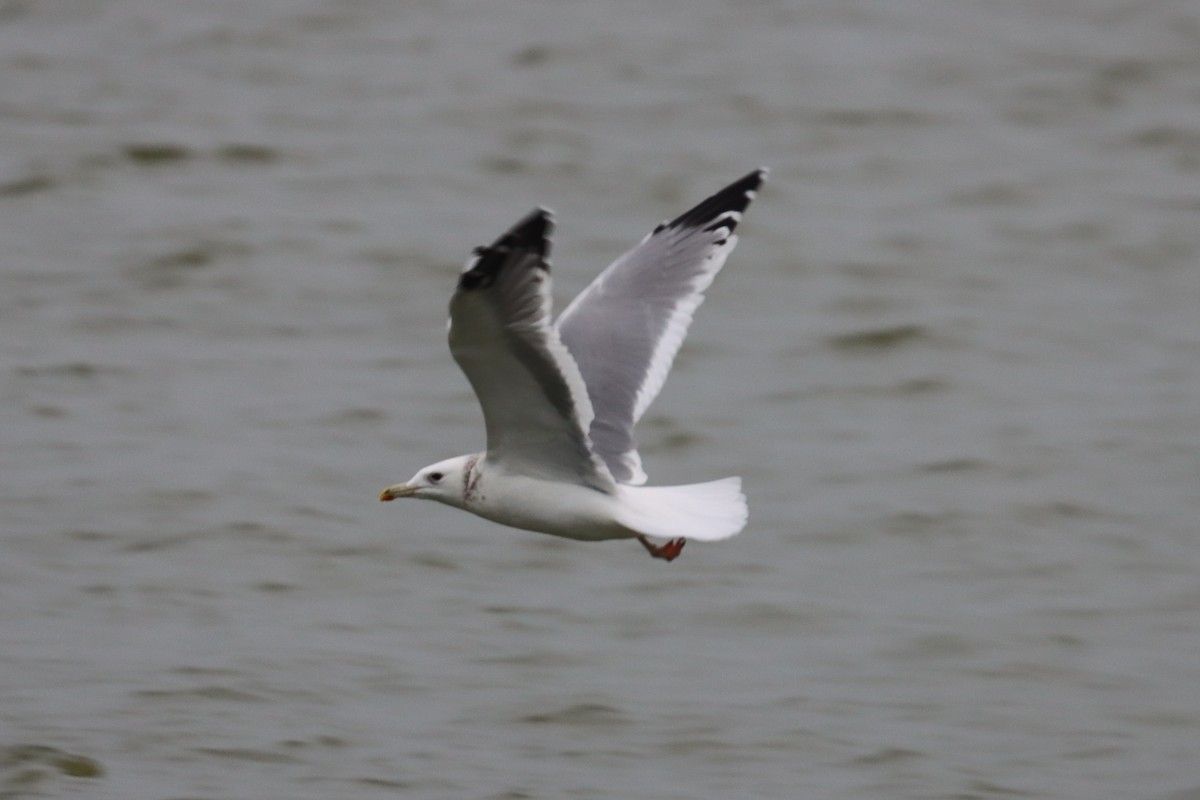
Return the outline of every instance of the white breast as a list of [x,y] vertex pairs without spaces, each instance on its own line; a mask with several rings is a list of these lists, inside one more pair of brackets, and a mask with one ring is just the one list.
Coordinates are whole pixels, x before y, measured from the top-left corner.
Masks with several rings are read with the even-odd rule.
[[598,540],[633,537],[634,533],[616,522],[616,497],[585,486],[511,474],[481,459],[464,494],[465,509],[479,516],[504,525],[579,540]]

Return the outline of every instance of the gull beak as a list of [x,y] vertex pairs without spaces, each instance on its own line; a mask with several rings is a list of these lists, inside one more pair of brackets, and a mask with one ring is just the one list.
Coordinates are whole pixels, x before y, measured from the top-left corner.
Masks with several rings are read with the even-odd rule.
[[380,501],[387,502],[399,498],[413,496],[419,488],[405,483],[390,486],[384,489],[380,496]]

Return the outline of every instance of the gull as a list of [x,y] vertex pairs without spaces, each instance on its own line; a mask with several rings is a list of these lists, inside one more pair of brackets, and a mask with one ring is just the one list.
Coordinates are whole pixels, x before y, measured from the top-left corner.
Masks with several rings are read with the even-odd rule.
[[552,322],[548,255],[554,215],[544,207],[536,208],[488,246],[473,249],[450,302],[449,343],[452,356],[466,376],[483,409],[487,450],[439,461],[418,471],[410,480],[383,489],[381,501],[405,497],[434,500],[507,526],[583,541],[637,539],[653,557],[671,561],[679,555],[687,539],[718,542],[743,530],[749,514],[738,476],[691,485],[648,486],[632,430],[661,389],[703,295],[737,243],[735,228],[768,174],[765,168],[751,172],[672,220],[661,223],[636,246],[612,263]]

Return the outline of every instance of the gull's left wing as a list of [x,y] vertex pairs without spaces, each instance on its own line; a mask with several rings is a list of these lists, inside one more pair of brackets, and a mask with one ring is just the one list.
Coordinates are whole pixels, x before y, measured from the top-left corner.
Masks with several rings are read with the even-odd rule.
[[550,479],[569,478],[606,492],[613,490],[613,481],[604,465],[593,455],[587,433],[593,418],[592,406],[580,370],[550,321],[549,235],[554,222],[550,211],[538,207],[489,246],[477,248],[466,265],[450,304],[449,344],[453,356],[471,384],[482,408],[486,427],[488,460],[500,466],[511,465],[524,473]]

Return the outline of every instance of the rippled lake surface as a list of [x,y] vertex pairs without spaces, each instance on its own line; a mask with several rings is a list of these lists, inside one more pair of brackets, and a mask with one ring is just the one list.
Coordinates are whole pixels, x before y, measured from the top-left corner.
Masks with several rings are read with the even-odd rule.
[[[620,2],[21,2],[0,5],[0,797],[239,798],[1007,798],[1197,800],[1200,791],[1200,7],[1190,0],[696,2],[664,8]],[[480,412],[444,346],[445,305],[464,257],[539,203],[558,212],[554,273],[560,306],[653,225],[763,163],[773,170],[663,392],[639,429],[651,480],[674,484],[742,474],[752,503],[750,528],[724,545],[693,544],[673,565],[650,560],[636,543],[580,544],[502,528],[431,503],[377,503],[378,490],[432,461],[482,446]]]

